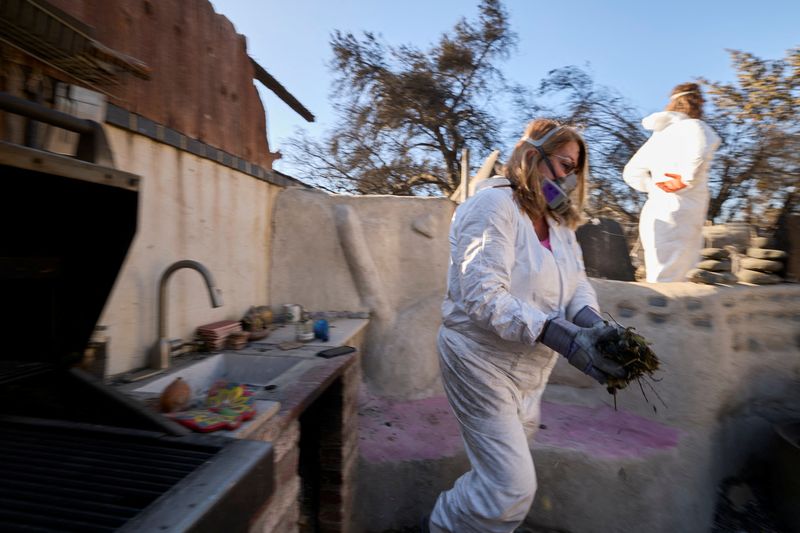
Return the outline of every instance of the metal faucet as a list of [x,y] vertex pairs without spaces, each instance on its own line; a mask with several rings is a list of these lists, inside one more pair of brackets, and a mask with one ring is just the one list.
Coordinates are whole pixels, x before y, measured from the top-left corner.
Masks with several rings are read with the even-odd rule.
[[171,344],[167,336],[167,319],[168,315],[166,293],[166,288],[169,277],[177,270],[188,268],[198,271],[203,277],[208,289],[212,307],[217,308],[223,305],[221,291],[217,288],[212,275],[208,269],[199,262],[192,260],[181,260],[172,264],[162,273],[159,284],[158,309],[158,333],[159,339],[152,352],[151,367],[162,370],[169,368],[169,362],[171,351]]

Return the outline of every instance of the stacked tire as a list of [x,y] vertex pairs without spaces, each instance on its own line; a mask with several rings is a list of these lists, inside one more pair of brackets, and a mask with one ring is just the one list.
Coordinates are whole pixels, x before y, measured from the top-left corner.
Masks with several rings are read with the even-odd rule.
[[740,259],[736,275],[739,281],[747,283],[760,285],[775,284],[784,281],[781,274],[785,271],[786,251],[762,248],[766,244],[767,238],[757,237],[752,240],[752,247],[748,248],[745,256]]
[[712,285],[719,284],[735,284],[737,281],[737,277],[732,271],[732,267],[731,258],[728,250],[721,248],[706,248],[701,251],[701,260],[694,269],[690,270],[687,275],[687,279],[692,282]]

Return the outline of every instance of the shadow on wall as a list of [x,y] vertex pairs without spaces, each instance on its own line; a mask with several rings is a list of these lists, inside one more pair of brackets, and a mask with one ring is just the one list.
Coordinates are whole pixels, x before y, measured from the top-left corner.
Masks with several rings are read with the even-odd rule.
[[440,322],[440,308],[446,288],[448,257],[447,233],[455,204],[448,199],[381,196],[336,196],[318,191],[287,189],[278,195],[275,208],[269,295],[274,304],[293,302],[311,310],[367,310],[371,312],[363,359],[364,379],[370,390],[382,396],[406,399],[420,398],[441,393],[435,340]]

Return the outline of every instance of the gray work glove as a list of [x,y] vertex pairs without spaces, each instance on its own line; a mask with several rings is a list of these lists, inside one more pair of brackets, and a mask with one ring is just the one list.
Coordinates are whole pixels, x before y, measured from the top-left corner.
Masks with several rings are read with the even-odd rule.
[[615,326],[606,325],[602,320],[589,327],[581,327],[560,317],[547,321],[539,340],[546,346],[565,356],[570,364],[604,385],[609,377],[624,378],[627,373],[621,365],[601,354],[596,345],[599,341],[616,338],[619,334],[618,330]]
[[595,325],[599,322],[604,322],[604,320],[597,310],[587,305],[576,313],[572,321],[574,324],[583,328],[587,328]]
[[[572,323],[583,328],[588,328],[603,323],[609,324],[599,313],[599,312],[590,306],[586,305],[573,317]],[[620,335],[625,332],[626,328],[615,321],[614,323],[609,325],[615,328]]]

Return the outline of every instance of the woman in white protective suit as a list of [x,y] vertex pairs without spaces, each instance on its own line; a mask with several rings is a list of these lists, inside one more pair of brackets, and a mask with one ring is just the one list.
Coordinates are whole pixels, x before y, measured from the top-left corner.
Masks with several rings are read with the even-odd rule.
[[479,184],[477,193],[456,210],[449,237],[451,258],[446,299],[443,304],[443,323],[437,339],[444,388],[459,425],[472,470],[461,476],[450,490],[440,494],[430,518],[423,521],[423,531],[458,533],[509,533],[523,521],[535,496],[536,478],[528,439],[538,427],[541,394],[560,352],[575,366],[601,383],[610,375],[624,377],[624,371],[615,363],[602,357],[594,347],[599,339],[619,334],[617,327],[607,325],[599,315],[595,292],[588,282],[574,231],[585,195],[588,160],[586,145],[579,132],[550,120],[531,121],[505,167],[505,177],[496,176]]
[[708,210],[709,194],[707,178],[711,161],[720,142],[718,135],[702,120],[703,97],[699,86],[694,83],[684,83],[675,87],[665,111],[655,113],[642,120],[644,128],[653,131],[652,135],[625,166],[622,179],[635,189],[649,194],[640,215],[639,232],[644,254],[647,282],[666,282],[685,281],[686,275],[698,262],[703,244],[702,230]]

